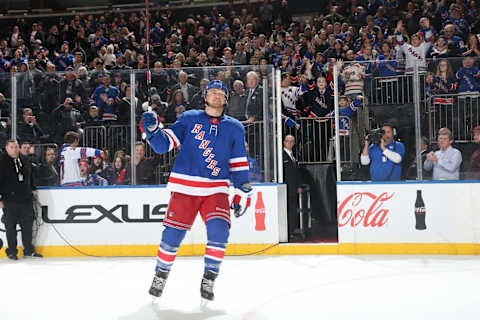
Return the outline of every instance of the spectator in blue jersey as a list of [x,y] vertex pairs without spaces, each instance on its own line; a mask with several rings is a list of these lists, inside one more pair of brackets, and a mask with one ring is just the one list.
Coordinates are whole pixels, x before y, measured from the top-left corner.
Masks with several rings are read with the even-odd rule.
[[93,174],[89,174],[89,164],[87,160],[82,158],[79,162],[80,173],[82,184],[86,186],[104,186],[108,185],[108,181],[99,175],[95,173]]
[[65,41],[62,45],[60,50],[60,54],[56,54],[56,57],[53,62],[55,64],[57,72],[58,71],[64,71],[68,68],[66,67],[72,66],[73,68],[73,59],[74,59],[73,55],[69,53],[69,46],[67,41]]
[[323,76],[319,76],[316,81],[316,88],[313,90],[307,92],[307,100],[310,107],[309,112],[315,117],[324,117],[333,110],[334,104],[332,87],[328,85],[326,78]]
[[361,165],[370,165],[370,173],[372,181],[397,181],[401,179],[402,169],[402,162],[405,152],[405,148],[402,142],[396,141],[394,139],[394,128],[392,124],[384,124],[382,128],[384,132],[380,141],[376,144],[371,144],[367,136],[365,140],[365,144],[361,156]]
[[[350,161],[350,142],[351,120],[355,117],[357,110],[361,105],[364,97],[359,95],[354,98],[350,97],[342,96],[339,99],[339,125],[340,145],[340,149],[341,161]],[[326,116],[333,117],[335,116],[335,110]]]
[[94,91],[91,98],[96,106],[100,109],[100,112],[103,116],[103,121],[113,121],[117,120],[117,105],[120,101],[119,96],[119,89],[116,87],[111,85],[111,78],[109,74],[103,74],[102,80],[103,84],[98,86]]
[[14,58],[10,61],[9,66],[9,67],[13,66],[17,66],[19,69],[21,64],[27,61],[27,58],[23,57],[23,53],[21,49],[17,49],[14,54]]
[[457,48],[456,53],[459,54],[462,52],[462,48],[464,47],[464,42],[460,36],[455,35],[455,26],[451,24],[444,26],[444,35],[448,43],[452,42],[455,43]]
[[470,31],[470,27],[467,21],[461,17],[461,8],[457,5],[452,5],[447,13],[445,6],[443,4],[440,9],[444,24],[452,24],[455,28],[455,33],[461,35],[467,35]]
[[459,68],[456,74],[456,78],[459,80],[457,90],[460,95],[458,99],[458,110],[454,117],[454,127],[452,127],[452,131],[456,139],[463,140],[467,138],[466,123],[468,120],[468,115],[471,115],[472,121],[477,121],[478,109],[477,111],[479,87],[477,80],[480,78],[480,71],[474,64],[474,57],[466,57],[462,59],[462,67]]
[[262,176],[260,172],[260,168],[259,168],[257,160],[249,156],[249,146],[247,141],[245,141],[245,146],[249,168],[249,178],[250,182],[261,182],[263,181]]

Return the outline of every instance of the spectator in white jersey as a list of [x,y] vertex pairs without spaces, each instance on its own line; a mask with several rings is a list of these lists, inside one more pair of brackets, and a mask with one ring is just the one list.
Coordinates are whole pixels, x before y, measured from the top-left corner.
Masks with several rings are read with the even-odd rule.
[[61,186],[69,187],[76,186],[80,186],[84,185],[81,178],[79,166],[78,164],[80,159],[99,156],[103,157],[103,151],[93,148],[79,147],[80,134],[70,131],[65,134],[64,143],[60,149],[59,153],[60,169],[60,180]]

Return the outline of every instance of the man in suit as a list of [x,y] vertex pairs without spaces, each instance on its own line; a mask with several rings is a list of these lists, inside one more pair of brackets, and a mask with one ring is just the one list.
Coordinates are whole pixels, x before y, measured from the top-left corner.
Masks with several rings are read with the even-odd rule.
[[263,88],[259,85],[260,79],[258,74],[254,71],[248,72],[246,77],[247,89],[245,93],[247,98],[246,103],[246,117],[248,122],[260,121],[263,120]]
[[297,195],[302,192],[301,183],[302,185],[302,174],[293,153],[293,148],[295,144],[295,138],[291,135],[287,135],[283,142],[284,147],[283,152],[283,163],[284,181],[287,185],[287,206],[288,226],[289,240],[296,240],[298,236],[299,220],[299,216],[297,212],[298,202]]
[[3,208],[4,214],[4,221],[8,246],[6,252],[9,259],[14,260],[18,260],[17,253],[17,232],[16,225],[20,224],[24,249],[24,257],[43,257],[35,251],[32,242],[32,230],[34,217],[33,206],[33,197],[36,193],[36,189],[33,177],[33,172],[32,165],[20,152],[18,144],[16,140],[8,140],[5,150],[8,151],[0,156],[0,208]]
[[[199,89],[199,88],[194,86],[187,82],[188,76],[187,78],[187,74],[183,71],[179,71],[178,78],[179,82],[172,88],[171,92],[175,92],[177,89],[181,89],[186,102],[188,105],[192,101],[195,94]],[[195,108],[198,106],[193,106],[191,107]]]

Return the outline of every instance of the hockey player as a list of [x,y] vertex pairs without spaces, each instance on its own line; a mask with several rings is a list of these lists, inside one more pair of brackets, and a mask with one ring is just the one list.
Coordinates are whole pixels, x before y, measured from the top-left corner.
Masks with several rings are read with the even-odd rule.
[[64,143],[59,151],[60,173],[60,182],[61,186],[69,187],[76,186],[82,186],[83,184],[78,163],[81,158],[84,158],[100,156],[103,158],[103,151],[92,148],[78,147],[79,141],[79,134],[71,131],[65,133]]
[[241,216],[249,205],[249,196],[252,190],[248,178],[249,167],[245,147],[245,130],[239,121],[223,114],[225,104],[228,99],[228,89],[222,81],[212,80],[207,85],[204,92],[206,103],[204,110],[190,110],[183,113],[171,127],[162,130],[155,113],[150,111],[143,114],[140,125],[154,151],[158,153],[164,153],[182,145],[178,154],[168,182],[167,189],[172,192],[164,223],[164,229],[157,256],[156,272],[149,293],[157,298],[162,294],[166,281],[180,245],[186,233],[191,227],[199,211],[206,226],[208,240],[204,259],[205,265],[200,291],[203,299],[214,300],[213,286],[224,256],[230,228],[230,212],[228,200],[229,182],[232,181],[237,193],[234,197],[231,206],[236,217]]

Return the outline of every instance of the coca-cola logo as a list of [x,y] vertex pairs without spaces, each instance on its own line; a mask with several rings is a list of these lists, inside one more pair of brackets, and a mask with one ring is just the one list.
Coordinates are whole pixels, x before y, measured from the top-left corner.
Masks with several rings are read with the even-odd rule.
[[394,193],[390,194],[384,192],[377,196],[375,194],[367,192],[356,192],[346,197],[343,201],[338,203],[338,226],[341,227],[349,226],[354,227],[383,227],[388,221],[388,214],[390,210],[385,207],[386,202],[393,198]]

